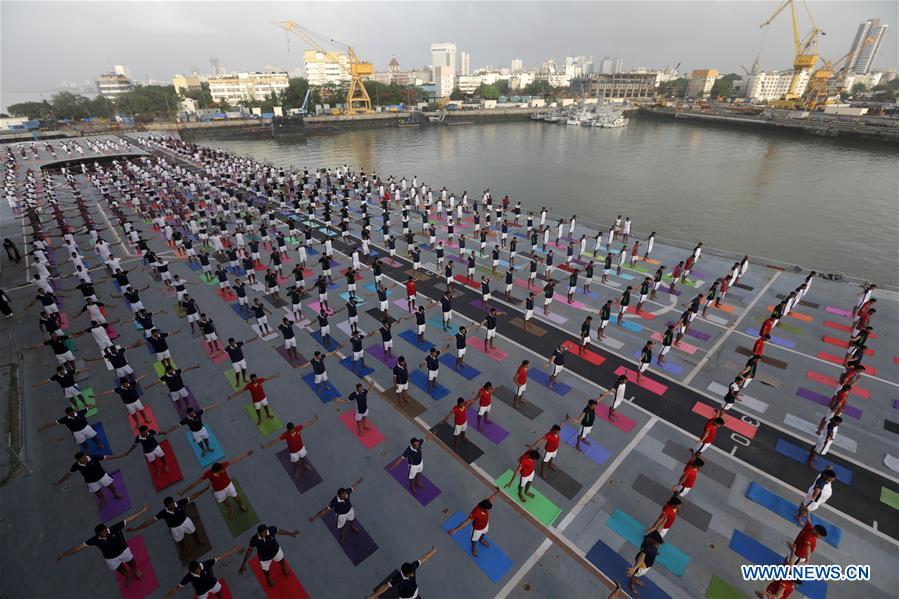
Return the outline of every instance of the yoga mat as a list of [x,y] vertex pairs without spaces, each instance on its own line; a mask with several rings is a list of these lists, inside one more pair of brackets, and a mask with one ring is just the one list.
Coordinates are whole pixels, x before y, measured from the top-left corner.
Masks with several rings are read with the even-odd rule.
[[[729,489],[732,485],[735,479],[735,474],[731,469],[720,465],[712,460],[708,455],[704,457],[705,465],[702,470],[702,475],[711,479]],[[679,462],[684,463],[688,462],[693,457],[688,448],[668,440],[663,447],[663,453],[668,456],[673,458]]]
[[456,356],[445,353],[440,356],[439,361],[451,371],[461,376],[467,380],[472,380],[481,374],[481,372],[475,368],[463,362],[459,368],[456,367]]
[[235,516],[229,520],[227,507],[222,503],[215,502],[233,538],[235,538],[252,529],[255,530],[255,526],[259,523],[259,518],[246,496],[237,479],[233,477],[231,479],[243,504],[248,508],[247,512],[240,511],[240,508],[233,504],[233,499],[227,499],[232,504]]
[[[165,367],[163,366],[161,361],[153,362],[153,367],[157,377],[162,377],[165,373]],[[175,358],[171,358],[168,360],[173,369],[177,369],[178,367],[174,359]]]
[[414,398],[407,389],[407,402],[401,406],[398,397],[396,393],[395,386],[391,385],[385,389],[382,395],[396,408],[404,412],[412,418],[415,418],[428,410]]
[[[585,557],[600,570],[608,576],[617,581],[623,590],[630,587],[626,570],[633,565],[633,560],[628,561],[599,539],[588,552]],[[644,599],[672,599],[647,576],[643,576],[641,580],[645,584],[640,588],[640,597]],[[726,599],[735,599],[729,597]]]
[[97,422],[89,425],[96,431],[97,435],[93,438],[86,441],[87,453],[94,455],[110,456],[113,453],[104,429],[102,422]]
[[132,578],[126,587],[125,582],[126,578],[117,572],[113,573],[116,579],[122,599],[141,599],[153,593],[160,587],[143,539],[140,535],[135,535],[126,540],[134,558],[134,563],[141,572],[142,576],[140,580]]
[[521,502],[518,496],[518,476],[512,485],[507,489],[503,488],[512,478],[514,470],[508,469],[496,480],[496,484],[500,489],[540,522],[546,526],[552,526],[561,513],[561,509],[538,491],[533,483],[528,491],[534,494],[533,498],[527,497],[527,502]]
[[[775,451],[803,464],[807,462],[809,452],[806,448],[800,447],[788,441],[779,438],[776,442],[775,447]],[[852,481],[852,471],[842,466],[833,463],[829,456],[816,456],[813,463],[816,470],[823,470],[825,466],[830,465],[837,475],[837,479],[845,484],[850,485]]]
[[[426,506],[438,496],[440,495],[441,490],[421,472],[418,477],[418,485],[416,493],[412,496],[418,501],[421,506]],[[407,461],[403,460],[391,469],[391,464],[386,464],[385,469],[391,476],[395,480],[411,495],[409,488],[408,467]]]
[[255,408],[252,401],[245,403],[245,410],[260,433],[264,438],[274,432],[282,430],[283,426],[281,422],[275,413],[271,403],[267,406],[273,417],[269,418],[265,411],[265,407],[260,407],[261,419],[261,424],[256,424],[257,416]]
[[[771,335],[770,342],[777,345],[791,349],[795,349],[797,346],[797,344],[787,339],[773,335]],[[747,328],[743,331],[754,337],[759,337],[759,330],[755,328]]]
[[749,596],[738,590],[722,579],[713,574],[707,588],[705,595],[706,599],[749,599]]
[[[354,533],[350,528],[345,534],[345,538],[344,543],[339,545],[355,567],[361,563],[378,549],[378,546],[369,535],[359,520],[358,514],[354,522],[360,531],[359,533]],[[333,511],[330,511],[320,518],[330,532],[334,536],[335,540],[339,539],[339,533],[336,523],[336,516]],[[349,527],[349,522],[344,526]]]
[[[285,470],[290,480],[301,494],[305,493],[316,486],[323,481],[320,475],[307,456],[299,462],[300,474],[299,478],[294,476],[294,465],[290,460],[289,452],[287,447],[277,452],[276,456],[279,462]],[[306,470],[306,465],[310,466],[310,469]]]
[[[433,434],[449,448],[462,458],[466,463],[471,464],[482,456],[484,452],[479,447],[469,440],[466,431],[466,440],[460,440],[457,448],[453,449],[453,426],[444,421],[442,421],[429,429]],[[472,428],[471,422],[468,429]]]
[[367,449],[371,449],[384,441],[384,435],[368,420],[366,421],[371,430],[364,430],[362,436],[358,435],[355,419],[355,409],[350,409],[341,414],[339,418],[344,425]]
[[[811,380],[828,386],[832,389],[836,389],[839,385],[838,380],[812,370],[807,370],[806,377]],[[870,391],[856,386],[853,386],[850,390],[850,394],[857,396],[863,399],[870,399]]]
[[[677,376],[681,375],[683,372],[683,367],[676,363],[668,360],[659,365],[657,359],[649,366],[656,368],[660,368]],[[632,357],[636,359],[635,361],[639,360],[643,354],[638,350],[632,354]],[[646,372],[650,372],[649,368]]]
[[[261,568],[259,557],[256,555],[249,561],[249,565],[263,591],[268,599],[309,599],[310,596],[296,576],[293,567],[287,564],[288,576],[283,575],[280,563],[272,563],[269,570],[269,574],[274,586],[270,587]],[[224,589],[224,580],[222,583]],[[285,558],[284,563],[287,563]]]
[[[514,409],[530,420],[534,420],[542,414],[543,410],[533,403],[529,401],[521,404]],[[493,397],[512,407],[514,396],[514,391],[502,386],[494,388]]]
[[[496,583],[500,581],[512,567],[513,563],[506,553],[485,533],[481,538],[488,542],[489,546],[485,547],[480,541],[476,544],[477,550],[477,557],[471,555],[472,524],[470,523],[463,528],[457,531],[452,537],[456,544],[481,570],[492,582]],[[457,512],[441,525],[443,530],[448,532],[465,520],[466,515],[461,512]]]
[[[639,521],[620,509],[616,509],[605,523],[607,527],[633,545],[639,548],[644,538],[644,526]],[[690,561],[690,557],[677,547],[666,541],[659,549],[656,563],[664,567],[676,576],[682,577]]]
[[899,493],[896,492],[886,487],[882,487],[881,491],[880,500],[883,503],[895,509],[899,510]]
[[310,334],[325,350],[329,352],[335,350],[339,344],[333,335],[329,335],[329,343],[325,344],[322,336],[320,332],[317,330],[310,333]]
[[884,419],[884,429],[895,434],[899,434],[899,423],[894,422],[888,419]]
[[[848,333],[853,331],[853,326],[843,324],[827,320],[823,321],[824,326]],[[869,338],[875,338],[872,334]]]
[[640,325],[633,322],[629,320],[623,320],[620,323],[615,323],[620,325],[620,326],[635,333],[639,333],[643,331],[643,327]]
[[[799,504],[788,500],[754,482],[750,483],[745,495],[749,500],[762,506],[793,524],[797,524],[795,518]],[[842,532],[840,528],[822,519],[811,513],[811,520],[814,525],[820,525],[828,531],[823,540],[834,547],[839,547]]]
[[439,400],[448,395],[450,390],[443,386],[438,381],[434,380],[434,386],[431,392],[428,394],[428,386],[427,375],[422,371],[418,370],[414,370],[409,372],[409,379],[412,384],[419,389],[425,392],[435,400]]
[[[364,312],[379,322],[383,322],[384,318],[384,313],[377,308],[373,308]],[[392,325],[398,323],[397,319],[393,317],[388,314],[387,317],[389,321]]]
[[842,309],[831,306],[828,305],[825,309],[826,312],[840,316],[848,318],[852,318],[852,312],[849,310]]
[[482,416],[481,423],[481,428],[477,427],[477,414],[478,410],[476,404],[468,408],[467,412],[469,427],[469,431],[474,430],[481,434],[493,443],[497,445],[501,443],[508,437],[510,433],[492,420],[486,422]]
[[294,368],[300,368],[305,366],[309,363],[301,354],[297,354],[297,359],[289,355],[287,350],[281,345],[274,348],[278,354]]
[[[442,315],[439,317],[435,317],[428,319],[427,323],[433,327],[442,331],[443,331],[443,324]],[[445,332],[446,332],[450,335],[454,335],[459,332],[458,326],[449,323]]]
[[[640,473],[631,488],[660,506],[665,504],[672,495],[670,487],[662,484]],[[678,518],[684,520],[702,531],[706,533],[713,515],[692,502],[683,502],[681,509],[678,513]]]
[[524,330],[529,333],[534,335],[539,338],[546,334],[546,330],[531,322],[525,330],[524,324],[524,320],[521,318],[514,318],[509,321],[512,325]]
[[[849,342],[846,340],[836,338],[825,335],[821,340],[825,342],[845,349],[849,349]],[[870,348],[866,348],[864,352],[866,356],[867,355],[873,355],[874,351]]]
[[[611,456],[611,452],[607,450],[595,441],[590,439],[589,434],[587,439],[581,442],[581,453],[591,460],[600,465],[604,464]],[[561,440],[572,447],[575,447],[580,431],[580,426],[574,427],[566,424],[562,426],[560,433]]]
[[322,403],[327,403],[342,395],[330,381],[323,381],[321,384],[321,393],[316,392],[315,376],[314,373],[308,373],[302,377],[303,380],[317,396]]
[[[682,341],[676,345],[672,344],[672,348],[682,351],[687,354],[691,355],[695,354],[698,349],[697,347],[686,342]],[[654,341],[658,343],[660,348],[663,337],[662,334],[657,332],[653,332],[650,337]]]
[[550,389],[549,384],[550,375],[535,367],[528,368],[528,377],[529,381],[534,381],[546,387],[558,395],[564,397],[571,391],[571,387],[563,383],[557,378]]
[[392,355],[388,356],[385,352],[381,343],[379,343],[369,346],[365,350],[366,352],[389,368],[391,369],[395,367],[397,363],[397,355]]
[[[321,308],[321,303],[316,300],[307,303],[307,308],[311,310],[315,315],[319,315]],[[330,316],[334,315],[336,312],[330,308],[326,308],[326,315]]]
[[580,491],[583,487],[580,483],[557,466],[555,470],[548,467],[544,468],[544,476],[539,477],[568,500],[572,500]]
[[108,488],[103,488],[102,491],[105,502],[101,509],[99,505],[99,499],[95,496],[101,521],[108,522],[130,510],[132,506],[131,500],[124,482],[124,478],[121,469],[108,473],[114,481],[114,485],[116,489],[122,497],[121,499],[115,499]]
[[361,363],[353,364],[352,356],[348,356],[340,360],[340,364],[352,372],[359,378],[363,378],[374,372],[374,369],[364,365],[363,367]]
[[497,362],[501,362],[508,357],[508,353],[498,348],[492,348],[488,351],[483,340],[479,337],[473,336],[468,338],[468,346],[482,354],[483,354]]
[[619,376],[623,374],[627,376],[629,382],[631,382],[657,395],[662,396],[668,390],[667,386],[654,380],[649,378],[644,374],[638,383],[636,379],[637,372],[623,366],[619,366],[614,372],[615,375]]
[[246,382],[240,382],[244,377],[237,378],[237,374],[232,370],[234,369],[224,370],[223,374],[227,380],[232,390],[236,391],[244,389]]
[[534,311],[534,317],[543,320],[551,322],[560,325],[565,324],[568,320],[567,318],[558,314],[551,312],[544,314],[539,304]]
[[412,330],[407,330],[400,333],[399,337],[424,352],[429,352],[431,348],[436,346],[425,339],[424,343],[419,344],[417,334]]
[[249,325],[256,335],[265,341],[269,341],[278,337],[277,329],[268,328],[269,333],[264,335],[263,334],[261,329],[256,323]]
[[[762,363],[772,366],[781,370],[785,370],[788,365],[786,362],[767,356],[763,355],[761,359]],[[751,349],[741,346],[737,346],[734,351],[739,354],[743,355],[747,357],[753,355]],[[840,359],[840,364],[843,364]]]
[[209,344],[204,341],[201,344],[206,355],[214,365],[219,364],[228,360],[228,355],[226,352],[219,350],[214,350],[210,351]]
[[[803,387],[797,387],[796,395],[802,398],[827,407],[830,403],[832,398],[828,396],[817,393]],[[847,403],[844,408],[842,413],[853,418],[858,419],[862,416],[863,411],[857,408],[851,406]]]
[[[842,367],[843,363],[843,358],[822,351],[817,354],[818,358],[837,365]],[[876,368],[870,365],[866,364],[866,369],[865,374],[872,376],[877,376],[878,372]]]
[[[739,405],[760,413],[765,413],[769,407],[768,403],[758,400],[753,397],[741,392],[734,405]],[[712,393],[722,398],[722,401],[728,390],[727,386],[713,381],[708,385],[707,390]]]
[[[782,564],[786,555],[781,555],[739,530],[734,530],[729,544],[729,548],[752,563],[761,565],[770,564]],[[827,589],[826,582],[808,580],[796,586],[796,590],[810,599],[826,599]]]
[[611,424],[623,432],[628,433],[633,429],[636,424],[637,423],[621,413],[620,407],[617,409],[613,420],[609,416],[609,406],[604,404],[597,404],[594,411],[597,417]]
[[[758,430],[758,426],[753,426],[741,419],[736,418],[726,413],[721,416],[724,421],[724,427],[750,439],[754,439]],[[701,402],[696,402],[693,406],[692,411],[707,419],[714,417],[718,409]]]
[[143,411],[149,422],[145,422],[139,412],[134,415],[139,417],[139,422],[136,426],[133,419],[129,414],[128,421],[132,434],[136,436],[139,432],[138,427],[145,425],[154,430],[160,430],[158,423],[150,407],[145,406]]
[[247,307],[242,306],[238,303],[230,304],[231,309],[241,318],[245,321],[249,321],[253,316],[253,312]]
[[158,459],[152,464],[143,459],[149,471],[153,485],[157,493],[183,479],[183,475],[176,456],[169,440],[163,440],[159,444],[165,454],[165,462],[169,469],[159,473]]
[[584,347],[583,350],[579,344],[571,341],[563,341],[563,348],[570,353],[575,355],[596,366],[598,366],[605,362],[606,358]]

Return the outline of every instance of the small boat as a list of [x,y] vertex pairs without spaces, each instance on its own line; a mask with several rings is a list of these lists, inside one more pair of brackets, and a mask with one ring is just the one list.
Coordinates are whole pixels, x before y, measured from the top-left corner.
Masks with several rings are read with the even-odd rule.
[[539,112],[537,112],[530,115],[530,119],[538,121],[545,120],[547,116],[546,114]]
[[560,116],[556,113],[550,113],[545,116],[543,120],[546,122],[555,123],[559,122],[560,118]]
[[629,119],[620,116],[612,120],[608,120],[603,122],[601,126],[604,128],[620,128],[628,125]]

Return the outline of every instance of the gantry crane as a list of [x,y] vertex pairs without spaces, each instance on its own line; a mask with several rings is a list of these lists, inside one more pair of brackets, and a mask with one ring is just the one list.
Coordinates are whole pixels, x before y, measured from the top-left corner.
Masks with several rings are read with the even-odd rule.
[[795,0],[783,0],[768,20],[761,24],[762,28],[768,26],[783,10],[789,6],[791,14],[794,45],[793,74],[788,90],[783,98],[788,101],[800,99],[801,94],[797,93],[800,78],[803,70],[812,70],[819,60],[818,45],[819,36],[825,34],[823,30],[818,28],[805,0],[802,1],[812,26],[811,30],[804,38],[800,38],[799,24],[796,12]]
[[318,52],[327,53],[323,44],[330,44],[339,46],[346,51],[350,68],[350,81],[346,99],[346,114],[352,115],[371,111],[371,102],[362,77],[371,75],[374,71],[372,63],[360,59],[353,47],[312,31],[291,20],[285,21],[273,22],[272,24],[284,30],[297,36]]

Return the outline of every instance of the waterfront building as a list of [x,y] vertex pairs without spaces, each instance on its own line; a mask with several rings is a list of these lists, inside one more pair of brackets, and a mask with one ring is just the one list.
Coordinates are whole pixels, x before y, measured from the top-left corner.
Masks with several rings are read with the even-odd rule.
[[176,93],[185,93],[202,90],[202,82],[199,76],[193,75],[186,75],[176,74],[172,79],[172,84],[175,89]]
[[865,89],[869,89],[880,84],[883,79],[883,72],[877,71],[873,71],[866,74],[860,74],[848,73],[842,83],[843,89],[846,91],[851,92],[860,85],[864,85]]
[[655,97],[660,82],[660,72],[636,73],[595,73],[587,77],[585,89],[588,96],[603,99],[642,99]]
[[686,92],[686,97],[697,98],[707,98],[709,95],[719,74],[717,70],[713,69],[692,70]]
[[566,73],[554,73],[544,72],[536,75],[536,79],[540,80],[544,80],[548,82],[551,87],[569,87],[571,83],[571,79]]
[[470,57],[469,53],[465,52],[460,52],[460,57],[459,74],[466,76],[470,74]]
[[511,76],[509,80],[509,85],[510,89],[515,90],[523,89],[532,83],[535,79],[535,74],[528,72],[520,72]]
[[[431,67],[434,69],[441,66],[449,68],[454,76],[457,70],[456,59],[456,46],[452,43],[433,43],[431,46],[431,57],[432,55]],[[435,73],[435,84],[437,82]]]
[[366,79],[372,81],[383,84],[388,85],[393,81],[393,75],[389,72],[373,72],[372,74],[367,76]]
[[243,72],[209,78],[208,82],[212,99],[217,102],[225,102],[232,104],[247,101],[261,100],[268,97],[273,93],[279,94],[286,90],[289,84],[289,78],[286,72]]
[[126,93],[132,91],[133,87],[132,81],[122,74],[112,73],[102,74],[96,78],[97,91],[101,96],[113,99]]
[[435,96],[439,98],[446,98],[450,96],[455,86],[455,72],[452,66],[444,65],[434,67]]
[[125,77],[130,80],[133,80],[130,70],[127,66],[123,65],[114,65],[113,70],[114,73]]
[[879,18],[873,18],[860,24],[850,51],[851,55],[848,65],[848,70],[852,73],[863,75],[869,73],[873,64],[882,41],[889,26],[881,23]]
[[524,64],[522,59],[518,58],[513,58],[511,62],[511,71],[514,73],[518,73],[524,71]]
[[461,75],[457,77],[456,83],[456,87],[458,87],[463,94],[472,94],[484,81],[484,77],[481,75]]
[[[752,74],[744,80],[742,92],[743,97],[758,101],[768,101],[780,99],[788,92],[793,75],[793,70],[783,71],[764,71]],[[798,81],[796,93],[800,95],[804,93],[810,78],[807,70],[803,70]]]
[[320,86],[329,84],[340,85],[351,80],[350,66],[348,56],[341,52],[323,52],[316,50],[305,50],[304,55],[304,65],[309,85]]

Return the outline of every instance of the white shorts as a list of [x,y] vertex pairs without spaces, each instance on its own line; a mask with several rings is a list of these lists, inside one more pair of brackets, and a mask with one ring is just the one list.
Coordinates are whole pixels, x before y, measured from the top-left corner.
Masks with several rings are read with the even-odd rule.
[[548,306],[552,303],[553,299],[551,298],[545,298],[544,301],[544,306]]
[[670,350],[671,346],[669,345],[667,346],[663,346],[660,352],[660,356],[665,356]]
[[482,294],[482,301],[486,303],[487,302],[488,302],[492,299],[492,295],[489,293],[485,294]]
[[214,333],[209,333],[204,335],[204,337],[205,341],[209,342],[214,341],[218,339],[217,334],[213,332]]
[[61,354],[56,354],[56,359],[59,365],[65,364],[67,362],[74,362],[75,358],[74,354],[70,351],[66,351],[65,353]]
[[564,366],[553,364],[553,369],[552,376],[557,376],[563,372],[564,370]]
[[354,416],[356,421],[358,422],[363,420],[368,417],[369,411],[367,410],[363,413],[356,412]]
[[463,358],[466,352],[467,348],[457,348],[456,352],[457,358]]
[[522,487],[531,482],[535,477],[535,472],[532,472],[530,475],[521,477],[519,482],[519,486]]
[[643,362],[642,361],[639,367],[639,372],[642,373],[646,371],[649,365],[649,363]]
[[187,319],[188,323],[191,323],[199,321],[200,317],[199,318],[199,313],[195,313],[187,315]]
[[487,329],[486,333],[486,337],[488,340],[491,339],[495,338],[496,334],[496,329]]
[[444,323],[448,323],[451,320],[452,316],[452,311],[447,311],[442,313],[442,316]]
[[397,384],[396,387],[396,392],[398,393],[409,390],[408,389],[409,383],[407,382],[408,383]]
[[647,295],[643,294],[641,294],[638,302],[639,303],[641,304],[645,302],[647,298]]
[[521,396],[524,392],[526,389],[527,385],[526,383],[517,386],[516,393],[517,396]]
[[388,301],[384,300],[386,301],[379,301],[379,310],[383,312],[387,312],[388,310]]
[[634,577],[641,577],[645,575],[649,570],[651,568],[647,567],[639,567],[634,573]]
[[454,427],[454,436],[457,436],[466,431],[467,431],[467,421],[466,423],[460,424],[455,424]]
[[347,285],[348,292],[356,293],[357,288],[355,283],[351,283]]
[[165,351],[155,353],[155,357],[157,361],[161,361],[165,359],[170,359],[171,355],[169,350],[163,350]]
[[88,439],[94,438],[97,434],[95,430],[89,425],[79,431],[73,431],[73,435],[75,442],[79,445],[83,443]]
[[166,456],[161,446],[157,446],[155,449],[148,453],[144,453],[146,459],[148,463],[154,462],[158,458],[162,458]]
[[439,370],[428,370],[428,381],[435,381],[438,377]]
[[347,514],[337,514],[337,528],[339,529],[343,527],[347,522],[351,522],[355,520],[355,515],[354,510],[352,507]]
[[207,592],[200,595],[197,595],[197,599],[207,599],[212,594],[218,595],[222,589],[222,585],[220,581],[217,581],[215,585]]
[[326,325],[320,328],[320,333],[322,337],[329,336],[330,336],[330,325]]
[[422,324],[423,325],[417,325],[417,334],[420,335],[424,335],[425,333],[426,325]]
[[114,558],[109,559],[105,559],[106,564],[111,571],[115,571],[120,565],[130,562],[134,559],[134,557],[130,549],[131,548],[126,548],[122,553]]
[[349,316],[348,318],[348,322],[350,326],[358,325],[359,317],[357,316]]
[[684,496],[689,493],[692,488],[693,487],[684,487],[682,484],[676,492],[676,494],[680,496]]
[[550,452],[546,452],[543,458],[543,462],[548,462],[554,458],[556,457],[557,453],[558,450]]
[[413,465],[409,464],[408,467],[409,468],[408,473],[408,479],[413,479],[419,474],[423,471],[423,461],[417,465]]
[[186,387],[182,387],[182,388],[175,391],[169,391],[170,398],[174,401],[181,399],[185,399],[190,395]]
[[328,381],[328,377],[327,372],[326,372],[319,374],[315,374],[314,381],[315,384],[320,384],[321,382]]
[[259,401],[254,401],[253,404],[254,409],[258,411],[261,408],[269,405],[269,404],[266,397],[264,397]]
[[284,347],[285,349],[296,348],[297,344],[296,337],[292,337],[284,340]]
[[104,487],[108,487],[115,482],[109,474],[105,474],[100,480],[95,482],[87,483],[88,491],[92,493],[97,493],[100,489]]
[[81,392],[80,388],[76,385],[74,385],[69,387],[65,387],[63,390],[65,398],[68,399],[78,396]]
[[116,375],[119,379],[129,374],[133,374],[134,372],[133,368],[129,365],[126,364],[125,366],[115,369]]
[[479,541],[482,536],[488,532],[489,528],[489,524],[480,530],[472,528],[471,542],[475,542]]
[[277,554],[270,560],[260,560],[260,565],[261,569],[265,572],[269,571],[272,562],[280,562],[284,559],[284,555],[283,550],[279,547]]
[[47,305],[43,306],[42,306],[44,310],[45,311],[49,314],[54,314],[60,312],[58,307],[55,303]]
[[295,452],[290,452],[289,455],[290,461],[293,463],[299,462],[301,458],[306,457],[307,451],[305,446],[299,450],[301,451]]
[[815,450],[817,454],[823,456],[827,454],[832,444],[832,440],[827,440],[826,437],[824,441],[820,440],[816,442]]
[[407,295],[407,302],[416,302],[417,300],[417,294],[410,294],[412,295]]
[[583,426],[582,425],[579,435],[581,438],[585,438],[589,435],[592,430],[592,426],[587,427]]
[[235,372],[239,372],[243,370],[246,370],[247,366],[246,359],[241,360],[236,362],[232,362],[232,367]]
[[382,344],[385,351],[388,349],[392,349],[393,347],[393,340],[391,339],[392,340],[382,341]]
[[137,312],[142,309],[144,309],[144,306],[141,301],[137,301],[139,302],[132,303],[130,304],[130,308],[131,308],[133,312]]
[[124,404],[127,411],[129,415],[132,415],[139,411],[145,410],[141,401],[139,399],[130,403]]
[[200,442],[209,438],[208,433],[204,425],[199,431],[191,431],[192,437],[195,443],[199,444]]
[[234,485],[232,481],[227,487],[220,491],[214,491],[214,496],[215,500],[219,503],[223,503],[227,497],[237,498],[238,494]]
[[531,309],[527,309],[525,315],[525,321],[527,321],[531,319],[533,315],[533,310]]
[[189,517],[180,525],[169,529],[171,533],[174,541],[177,543],[181,542],[186,534],[194,534],[196,531],[196,527]]
[[697,443],[696,447],[694,449],[694,453],[697,454],[704,452],[710,445],[710,443]]
[[479,406],[478,411],[478,416],[482,416],[490,412],[492,407],[492,403],[491,405],[483,406]]

